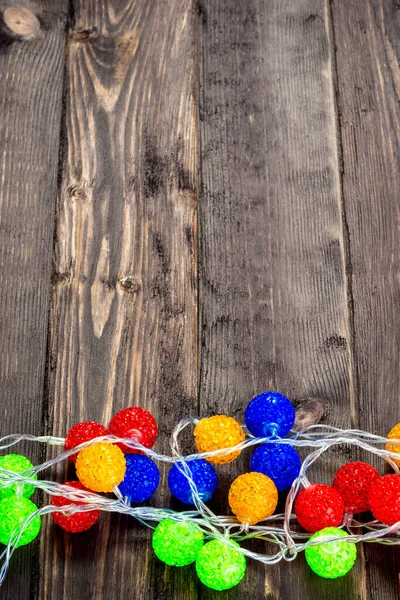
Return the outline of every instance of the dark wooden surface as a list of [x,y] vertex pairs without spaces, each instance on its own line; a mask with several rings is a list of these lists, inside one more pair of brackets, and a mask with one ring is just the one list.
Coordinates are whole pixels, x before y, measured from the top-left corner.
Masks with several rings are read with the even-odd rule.
[[[256,393],[271,388],[280,390],[301,406],[311,397],[320,399],[324,422],[343,427],[358,426],[383,435],[399,420],[399,255],[400,9],[397,2],[381,0],[107,0],[0,1],[0,358],[2,433],[17,432],[65,434],[68,427],[83,418],[107,422],[116,410],[137,403],[152,411],[161,425],[157,449],[167,451],[169,434],[180,417],[224,413],[242,420],[245,403]],[[312,576],[301,555],[295,562],[266,567],[249,562],[245,580],[231,592],[217,594],[200,585],[191,566],[182,570],[165,567],[152,555],[148,530],[124,518],[105,516],[91,532],[72,537],[44,522],[40,541],[17,552],[0,596],[6,600],[139,599],[338,599],[389,600],[399,597],[399,551],[370,544],[360,550],[356,566],[347,577],[331,582]],[[358,454],[338,449],[327,454],[311,474],[314,479],[328,482],[339,465]],[[236,474],[249,468],[248,454],[235,464],[218,469],[222,485],[212,506],[225,512],[227,486]],[[169,497],[164,472],[161,486],[152,504],[179,507]],[[32,445],[26,451],[36,463],[45,455]],[[48,475],[66,481],[64,466]]]
[[[2,13],[0,23],[0,231],[0,352],[1,430],[5,433],[32,431],[42,431],[49,403],[46,376],[49,292],[57,184],[58,159],[62,110],[63,71],[65,48],[66,3],[62,0],[46,0],[35,5],[35,12],[13,11],[11,3],[0,3]],[[35,542],[30,548],[26,547],[16,556],[15,567],[0,592],[1,596],[7,598],[29,598],[31,591],[36,589],[39,576],[39,546]],[[43,455],[38,447],[30,446],[27,450],[34,463],[42,462]]]

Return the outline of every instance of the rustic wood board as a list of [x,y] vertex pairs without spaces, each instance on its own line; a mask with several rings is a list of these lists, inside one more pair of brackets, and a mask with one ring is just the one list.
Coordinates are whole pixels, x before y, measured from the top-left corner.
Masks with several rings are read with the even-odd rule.
[[[333,46],[328,5],[322,0],[297,0],[233,3],[227,0],[200,2],[200,103],[201,193],[199,201],[200,310],[199,383],[202,414],[221,412],[243,418],[244,405],[253,395],[265,389],[278,389],[298,402],[314,396],[325,401],[327,422],[337,426],[349,426],[356,409],[352,382],[344,236],[338,156],[333,69]],[[363,571],[362,558],[353,574],[332,585],[308,572],[303,555],[294,562],[265,568],[250,563],[245,582],[235,590],[217,595],[221,598],[357,598]],[[327,483],[343,459],[339,451],[326,456],[315,472],[315,477]],[[201,587],[201,599],[218,597]],[[230,481],[238,471],[236,463],[225,477]],[[249,456],[242,460],[242,469],[249,469]]]
[[[188,0],[161,2],[113,1],[105,3],[73,1],[74,22],[68,34],[66,70],[66,140],[63,154],[61,190],[57,210],[54,283],[50,318],[49,387],[53,401],[48,430],[62,436],[69,426],[82,420],[96,420],[107,425],[115,411],[134,404],[150,409],[160,425],[159,451],[168,451],[168,438],[177,419],[197,413],[197,143],[195,98],[195,63],[192,2]],[[111,598],[195,597],[196,579],[164,567],[153,558],[149,532],[134,523],[105,516],[87,536],[65,536],[49,522],[43,532],[42,543],[40,598]],[[159,494],[152,501],[158,506],[169,503],[168,486],[163,476]],[[57,474],[65,482],[65,467]],[[165,591],[165,579],[171,580]]]
[[[399,322],[400,292],[399,282],[400,148],[400,79],[399,58],[400,12],[398,2],[357,1],[346,4],[335,0],[332,5],[333,23],[336,47],[338,103],[343,154],[343,194],[349,241],[350,268],[349,277],[351,293],[353,353],[356,368],[354,380],[359,409],[355,425],[383,436],[400,420],[400,389],[398,371],[400,347]],[[399,598],[399,567],[400,553],[396,548],[365,545],[367,564],[364,585],[365,598]]]
[[[58,161],[59,137],[62,109],[62,98],[66,11],[67,2],[63,0],[50,0],[39,2],[26,2],[22,5],[11,2],[0,2],[0,241],[0,358],[1,434],[20,432],[42,432],[43,417],[47,410],[45,374],[49,295]],[[34,543],[28,548],[21,549],[14,558],[11,573],[0,592],[3,599],[28,598],[30,589],[34,589],[38,578],[38,544]],[[42,455],[37,447],[28,446],[27,450],[34,463],[41,462]]]

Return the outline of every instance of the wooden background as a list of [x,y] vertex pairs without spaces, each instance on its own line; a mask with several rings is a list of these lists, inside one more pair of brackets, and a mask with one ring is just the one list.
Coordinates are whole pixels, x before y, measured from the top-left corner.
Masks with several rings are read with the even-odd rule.
[[[76,421],[90,419],[107,423],[115,411],[136,403],[152,411],[161,426],[157,450],[168,451],[168,436],[180,417],[226,413],[243,420],[243,407],[255,393],[276,388],[304,407],[309,397],[321,400],[323,421],[339,427],[355,426],[384,435],[400,418],[399,391],[400,129],[400,2],[389,0],[0,0],[0,345],[1,433],[19,432],[61,435]],[[267,568],[250,562],[245,580],[235,589],[218,595],[200,585],[193,568],[167,568],[152,556],[148,530],[126,518],[102,516],[101,523],[88,533],[69,537],[45,519],[40,540],[16,552],[9,575],[0,593],[2,600],[195,599],[398,599],[400,551],[375,545],[360,547],[356,567],[345,578],[330,582],[313,576],[301,555],[296,561]],[[325,456],[313,474],[315,480],[330,482],[335,469],[357,453],[338,449]],[[228,482],[249,467],[248,454],[235,464],[220,469],[222,486],[212,505],[224,512]],[[154,505],[179,507],[170,499],[164,474]],[[35,463],[43,460],[47,449],[30,445],[25,451]],[[48,475],[65,482],[65,468]]]

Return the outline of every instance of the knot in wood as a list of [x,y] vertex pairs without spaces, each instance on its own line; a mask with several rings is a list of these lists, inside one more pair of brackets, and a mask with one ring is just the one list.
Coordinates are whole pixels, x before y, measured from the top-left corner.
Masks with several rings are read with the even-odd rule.
[[93,38],[97,37],[97,27],[93,27],[88,29],[75,30],[71,31],[70,36],[69,36],[71,41],[74,42],[84,42]]
[[325,408],[324,403],[321,399],[315,398],[308,398],[300,402],[296,408],[296,417],[295,422],[293,428],[294,431],[299,431],[304,428],[318,423],[321,419],[325,412]]
[[132,293],[137,293],[141,288],[141,284],[138,278],[134,275],[128,275],[126,276],[121,278],[119,281],[120,286],[122,287],[125,292]]
[[37,17],[28,9],[21,7],[9,7],[4,11],[3,16],[4,23],[12,32],[26,40],[35,38],[40,29],[40,23]]
[[70,195],[70,197],[79,200],[85,200],[86,198],[86,192],[84,188],[79,186],[72,186],[69,191]]

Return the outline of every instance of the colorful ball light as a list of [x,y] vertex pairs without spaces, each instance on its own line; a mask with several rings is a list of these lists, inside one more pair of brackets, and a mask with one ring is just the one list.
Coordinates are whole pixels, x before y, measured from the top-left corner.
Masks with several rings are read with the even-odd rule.
[[[88,421],[84,422],[81,422],[74,425],[70,428],[65,439],[64,446],[65,450],[71,450],[83,443],[99,437],[109,435],[107,429],[102,425],[93,421]],[[78,454],[77,453],[70,456],[69,460],[75,464]]]
[[270,444],[262,444],[256,448],[252,456],[250,465],[251,471],[259,472],[269,477],[275,484],[278,490],[284,490],[290,488],[294,480],[298,477],[301,466],[301,458],[297,451],[292,447],[287,444],[272,443]]
[[241,475],[234,480],[230,487],[228,499],[229,504],[232,511],[240,522],[253,525],[273,514],[278,502],[278,494],[276,486],[270,478],[260,473],[252,472]]
[[81,483],[87,488],[92,491],[101,492],[112,492],[114,488],[120,484],[124,478],[126,467],[126,463],[125,458],[121,450],[115,445],[105,442],[101,442],[85,448],[79,452],[76,464],[76,469],[77,475]]
[[[350,542],[337,540],[313,546],[308,546],[305,550],[305,554],[306,560],[311,569],[319,576],[330,579],[334,579],[342,576],[349,572],[353,566],[357,556],[356,544]],[[333,527],[327,527],[316,533],[310,538],[311,541],[323,536],[345,537],[349,534],[340,529]]]
[[[215,451],[220,449],[233,447],[237,445],[245,439],[245,435],[243,429],[237,421],[231,417],[222,415],[218,415],[201,419],[196,426],[194,431],[196,446],[199,453]],[[206,458],[207,461],[214,464],[226,464],[232,462],[240,455],[240,451],[234,451],[230,453],[218,455]]]
[[148,500],[156,491],[160,480],[160,475],[159,470],[155,463],[148,457],[144,455],[132,454],[125,455],[126,465],[126,470],[124,478],[119,487],[121,494],[131,502],[138,503]]
[[376,519],[387,525],[392,525],[400,521],[400,474],[389,474],[383,476],[371,485],[368,491],[368,501],[370,509]]
[[[33,467],[32,463],[24,456],[16,454],[7,454],[9,455],[0,456],[0,468],[17,473],[22,473]],[[12,496],[16,494],[18,488],[21,486],[22,495],[27,498],[31,497],[35,490],[35,486],[28,484],[17,484],[11,484],[6,487],[0,487],[0,499],[3,498]],[[0,485],[6,485],[6,479],[2,477],[0,472]],[[25,475],[31,479],[37,480],[37,474],[34,475]]]
[[[24,497],[18,498],[11,496],[2,499],[0,502],[0,544],[7,545],[11,539],[15,540],[25,521],[29,517],[38,509],[36,505],[27,498]],[[23,531],[19,540],[12,543],[13,547],[19,547],[28,544],[36,538],[40,530],[41,524],[40,516],[36,515],[29,524]]]
[[157,557],[167,565],[179,567],[189,565],[195,561],[204,543],[204,536],[202,531],[197,526],[192,523],[183,521],[177,521],[170,519],[165,519],[157,525],[152,537],[152,547]]
[[372,484],[380,478],[379,473],[370,465],[364,462],[352,462],[344,465],[338,470],[334,478],[332,486],[338,491],[344,502],[345,511],[355,514],[367,511],[369,510],[368,497],[368,491]]
[[[246,559],[243,554],[219,540],[215,539],[205,544],[201,549],[196,560],[196,571],[199,578],[203,584],[212,589],[219,591],[228,590],[240,583],[246,571]],[[230,539],[230,544],[236,547],[240,546],[234,541]]]
[[287,435],[291,430],[295,420],[295,411],[293,406],[289,400],[283,395],[277,392],[265,392],[253,398],[249,403],[246,408],[244,417],[247,428],[253,436],[260,437],[276,436],[283,437]]
[[[205,502],[211,498],[217,487],[218,483],[218,478],[214,467],[209,463],[202,459],[196,459],[185,463],[190,472],[192,478],[196,487],[201,500]],[[168,476],[168,483],[171,493],[182,502],[186,504],[194,504],[194,500],[188,479],[175,463],[170,470]]]
[[341,524],[344,513],[344,503],[338,491],[332,487],[324,484],[314,484],[301,490],[297,497],[295,504],[295,513],[298,521],[303,528],[310,532],[315,532],[327,527],[336,527]]
[[[109,430],[112,434],[119,437],[130,438],[147,448],[152,448],[158,436],[158,429],[156,421],[150,412],[140,407],[134,406],[120,411],[113,417],[110,423]],[[125,454],[130,454],[141,453],[141,451],[129,447],[121,443],[118,445]]]
[[[96,523],[101,512],[97,510],[90,510],[92,511],[80,512],[76,512],[69,515],[62,512],[53,512],[52,515],[53,521],[64,530],[69,532],[76,533],[86,531]],[[60,508],[71,505],[78,506],[84,506],[85,502],[81,501],[73,501],[66,497],[62,496],[53,496],[51,500],[51,505]],[[78,481],[65,482],[65,485],[77,490],[89,491]]]
[[[387,437],[391,439],[399,439],[400,441],[400,423],[398,423],[391,429]],[[400,453],[400,445],[396,445],[388,443],[387,445],[386,443],[386,450],[396,453]],[[392,460],[399,466],[400,466],[400,458],[398,459],[393,458]]]

